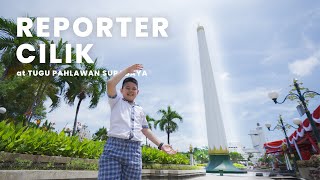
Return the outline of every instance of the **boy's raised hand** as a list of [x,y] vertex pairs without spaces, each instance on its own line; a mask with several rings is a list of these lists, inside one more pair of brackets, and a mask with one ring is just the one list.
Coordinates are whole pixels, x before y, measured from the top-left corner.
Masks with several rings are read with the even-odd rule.
[[170,145],[166,144],[164,144],[161,148],[161,150],[167,153],[168,154],[175,154],[178,152],[174,150]]
[[127,69],[127,73],[133,73],[137,70],[139,70],[143,69],[143,65],[141,64],[135,64],[133,65],[128,67]]
[[135,64],[133,65],[128,67],[119,73],[117,74],[107,81],[107,92],[108,96],[113,97],[116,95],[116,86],[127,73],[133,73],[137,70],[141,70],[143,68],[142,64]]

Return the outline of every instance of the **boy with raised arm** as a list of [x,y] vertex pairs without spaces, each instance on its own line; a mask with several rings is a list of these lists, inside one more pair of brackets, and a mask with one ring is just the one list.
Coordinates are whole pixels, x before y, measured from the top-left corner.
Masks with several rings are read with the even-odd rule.
[[111,79],[107,81],[107,92],[109,99],[109,104],[111,108],[110,125],[110,129],[108,133],[109,138],[108,139],[103,152],[99,160],[99,168],[98,179],[105,180],[109,179],[112,180],[118,180],[122,179],[131,180],[141,179],[142,170],[141,143],[143,139],[142,134],[143,134],[161,150],[169,154],[175,154],[176,152],[171,146],[163,143],[156,137],[154,136],[152,132],[148,127],[146,116],[141,107],[135,103],[135,99],[139,92],[138,87],[138,81],[131,77],[125,78],[123,81],[121,90],[121,95],[116,93],[116,86],[126,74],[133,73],[137,70],[140,70],[144,67],[140,64],[135,64],[125,69],[111,78]]

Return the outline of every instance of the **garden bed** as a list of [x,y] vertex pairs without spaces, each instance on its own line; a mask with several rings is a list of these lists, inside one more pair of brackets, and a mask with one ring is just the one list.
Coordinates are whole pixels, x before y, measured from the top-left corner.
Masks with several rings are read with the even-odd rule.
[[[4,152],[0,152],[0,170],[20,170],[24,169],[31,170],[98,170],[98,159],[89,159],[75,158],[56,156],[34,155],[26,154],[12,153]],[[196,170],[203,169],[202,167],[186,165],[174,164],[145,163],[143,163],[143,169],[179,170]]]
[[[47,156],[48,160],[41,160],[41,162],[50,163],[59,164],[61,160],[68,162],[73,162],[73,160],[79,158],[84,159],[96,159],[95,162],[101,156],[106,141],[95,141],[87,139],[80,140],[79,137],[75,136],[69,137],[63,131],[59,133],[48,131],[38,128],[23,126],[21,123],[16,125],[3,120],[0,124],[0,152],[2,151],[10,153],[17,153],[34,155]],[[142,162],[144,163],[173,164],[183,164],[188,165],[190,162],[188,156],[182,153],[178,153],[174,155],[169,155],[164,152],[154,148],[143,146],[142,149]],[[34,163],[38,162],[37,157],[31,159],[23,157],[19,160],[19,155],[16,154],[11,157],[10,162],[24,163],[28,165],[30,160]],[[50,160],[51,157],[57,157],[53,160]],[[88,161],[86,160],[83,162],[88,163]]]

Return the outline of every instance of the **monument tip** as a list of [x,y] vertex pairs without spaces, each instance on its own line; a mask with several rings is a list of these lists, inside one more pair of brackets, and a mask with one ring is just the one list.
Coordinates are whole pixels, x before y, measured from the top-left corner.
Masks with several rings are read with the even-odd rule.
[[199,24],[198,23],[197,31],[202,30],[204,30],[204,27]]

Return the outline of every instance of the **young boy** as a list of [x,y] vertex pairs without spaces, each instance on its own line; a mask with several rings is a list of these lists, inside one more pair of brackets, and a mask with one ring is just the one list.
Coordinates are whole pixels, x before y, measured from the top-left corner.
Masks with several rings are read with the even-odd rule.
[[118,180],[122,179],[129,180],[137,180],[141,179],[142,167],[141,147],[140,145],[143,139],[142,134],[143,134],[161,150],[169,154],[175,154],[175,152],[170,145],[165,144],[158,140],[158,138],[154,136],[152,132],[148,127],[145,115],[142,108],[134,102],[135,99],[139,92],[137,80],[131,77],[124,79],[121,90],[122,97],[116,93],[116,86],[125,75],[129,73],[133,73],[137,70],[140,70],[144,67],[140,64],[136,64],[129,67],[112,77],[107,83],[107,92],[109,99],[109,104],[111,108],[110,127],[108,134],[109,137],[99,160],[99,168],[98,179],[105,180],[109,179],[112,180]]

